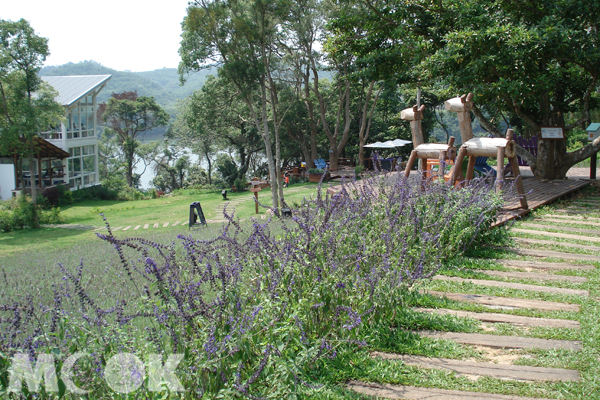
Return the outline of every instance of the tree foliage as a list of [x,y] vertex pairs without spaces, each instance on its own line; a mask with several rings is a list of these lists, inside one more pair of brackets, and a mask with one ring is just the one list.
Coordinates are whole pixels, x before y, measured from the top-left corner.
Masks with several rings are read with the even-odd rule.
[[[0,20],[0,153],[7,155],[27,156],[31,170],[34,165],[34,155],[36,151],[34,138],[48,127],[56,124],[62,118],[64,110],[54,99],[58,93],[40,79],[38,73],[44,61],[49,54],[47,39],[36,35],[33,29],[26,20],[22,19],[16,22]],[[31,187],[33,204],[36,205],[36,185],[32,183]],[[37,215],[34,209],[33,227],[38,227]]]
[[101,113],[103,119],[114,135],[119,145],[125,160],[125,170],[128,186],[133,187],[133,172],[136,161],[136,153],[140,146],[139,135],[154,128],[167,125],[169,116],[156,102],[153,97],[142,96],[138,96],[136,92],[125,92],[117,94],[114,93],[107,103],[99,108],[99,113]]
[[[350,51],[359,55],[360,61],[380,76],[395,76],[400,82],[410,78],[415,83],[420,79],[443,85],[455,94],[471,91],[475,94],[476,114],[483,126],[497,135],[502,134],[489,119],[502,113],[516,116],[522,120],[530,133],[537,134],[540,126],[564,126],[567,133],[588,123],[590,110],[598,106],[598,74],[600,70],[600,54],[598,30],[598,18],[600,3],[596,1],[553,0],[542,2],[505,0],[468,2],[453,0],[421,0],[409,2],[363,0],[359,8],[364,11],[333,22],[337,35],[335,43],[341,51]],[[563,141],[556,144],[554,157],[550,157],[551,144],[541,141],[537,160],[528,154],[520,153],[530,164],[535,174],[541,177],[564,177],[570,167],[600,149],[600,140],[569,154]],[[364,18],[360,31],[352,28],[352,19]],[[385,61],[396,59],[395,65]],[[401,72],[399,68],[412,73]]]

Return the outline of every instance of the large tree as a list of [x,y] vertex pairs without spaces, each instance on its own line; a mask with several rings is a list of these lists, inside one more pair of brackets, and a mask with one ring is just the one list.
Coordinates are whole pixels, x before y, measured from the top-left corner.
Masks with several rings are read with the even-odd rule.
[[[180,53],[182,60],[178,69],[183,80],[191,73],[213,65],[220,65],[219,76],[233,83],[239,91],[239,95],[250,111],[251,121],[262,136],[271,179],[272,204],[275,210],[280,209],[279,198],[282,194],[281,188],[279,128],[284,114],[280,109],[277,82],[277,67],[281,56],[277,51],[278,38],[281,34],[281,23],[285,18],[289,10],[289,3],[283,0],[272,1],[258,0],[195,0],[188,9],[188,14],[183,23],[183,32]],[[272,132],[275,139],[275,155],[272,149]]]
[[53,100],[58,93],[39,78],[38,73],[49,53],[47,39],[37,36],[27,21],[22,19],[16,22],[0,20],[0,153],[13,155],[15,151],[20,156],[27,156],[32,179],[31,190],[34,213],[33,227],[38,227],[37,213],[35,213],[35,206],[37,197],[35,181],[33,177],[36,151],[34,139],[39,133],[59,122],[64,112],[63,107]]
[[[475,95],[475,113],[484,128],[497,135],[503,135],[485,116],[499,112],[516,115],[536,134],[541,126],[563,126],[567,135],[575,128],[580,129],[590,122],[590,110],[598,106],[598,78],[600,71],[600,39],[598,28],[600,1],[549,0],[542,2],[531,0],[522,1],[506,0],[464,2],[456,0],[416,0],[408,3],[403,1],[363,0],[363,31],[359,36],[347,21],[341,20],[335,23],[338,30],[338,45],[353,52],[381,74],[404,76],[403,72],[397,69],[414,70],[414,79],[421,78],[441,83],[457,94],[472,91]],[[600,150],[600,139],[568,154],[565,142],[540,141],[537,159],[520,148],[519,155],[527,160],[536,176],[542,178],[563,178],[570,167]],[[378,58],[387,61],[396,57],[398,61],[395,67],[388,63],[378,66]]]
[[169,116],[156,102],[153,97],[143,96],[138,96],[136,92],[125,92],[118,94],[113,93],[106,104],[101,106],[99,110],[103,119],[114,134],[123,154],[125,161],[125,169],[127,182],[130,187],[133,187],[134,179],[133,173],[136,161],[136,153],[140,147],[141,142],[137,139],[143,132],[151,130],[155,128],[167,125]]

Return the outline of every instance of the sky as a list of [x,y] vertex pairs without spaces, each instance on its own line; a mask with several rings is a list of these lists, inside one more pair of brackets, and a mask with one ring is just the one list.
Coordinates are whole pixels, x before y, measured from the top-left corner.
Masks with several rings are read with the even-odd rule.
[[50,56],[46,59],[45,66],[60,65],[70,62],[75,63],[91,59],[114,70],[147,71],[164,68],[176,68],[180,60],[178,52],[181,35],[181,26],[189,0],[113,0],[93,1],[71,0],[0,0],[0,19],[16,21],[22,18],[28,21],[38,35],[49,39]]

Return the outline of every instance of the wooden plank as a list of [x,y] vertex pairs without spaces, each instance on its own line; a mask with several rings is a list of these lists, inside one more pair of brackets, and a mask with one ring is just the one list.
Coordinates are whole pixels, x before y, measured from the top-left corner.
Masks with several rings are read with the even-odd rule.
[[[574,220],[572,218],[566,219],[551,218],[547,218],[543,217],[545,218],[540,219],[540,221],[556,223],[560,224],[573,224],[579,226],[593,226],[600,227],[600,222],[593,222],[581,220],[578,219]],[[564,229],[564,225],[562,225],[559,229]]]
[[142,225],[139,225],[135,226],[133,230],[138,230],[141,226]]
[[[571,209],[555,209],[554,211],[556,212],[568,214],[573,214],[577,215],[586,214],[596,214],[599,212],[586,209],[576,208],[578,209],[573,208]],[[593,218],[599,218],[597,217],[590,217]]]
[[587,241],[595,243],[600,243],[600,238],[578,235],[565,233],[547,232],[549,231],[532,230],[526,229],[514,228],[510,231],[519,233],[530,234],[567,239]]
[[[576,191],[590,184],[590,181],[578,180],[569,180],[550,182],[542,182],[534,178],[524,178],[523,181],[529,207],[528,211],[520,208],[519,198],[513,193],[508,193],[505,195],[513,197],[505,197],[505,205],[498,215],[497,221],[491,226],[497,226],[503,224],[508,221],[522,216],[537,208],[545,205],[572,192]],[[512,181],[508,178],[507,182]]]
[[163,224],[163,228],[164,228],[168,227],[169,223],[170,222],[167,222]]
[[116,228],[111,228],[111,231],[114,232],[119,230],[123,228],[124,227],[120,226]]
[[175,223],[170,226],[177,226],[180,222],[181,221],[176,221]]
[[[575,270],[591,270],[596,268],[592,265],[575,264],[560,262],[547,262],[537,261],[519,260],[497,259],[496,262],[508,268],[530,269],[549,270],[566,270],[570,269]],[[512,251],[516,249],[508,249]]]
[[532,249],[514,248],[502,247],[501,249],[512,252],[516,254],[527,256],[540,257],[550,257],[563,259],[568,260],[598,261],[600,261],[599,257],[595,255],[580,254],[572,253],[568,253],[550,250],[540,250]]
[[[587,229],[578,227],[570,227],[564,226],[548,225],[529,223],[523,223],[519,226],[528,228],[545,229],[553,229],[563,231],[579,233],[586,233],[594,235],[600,235],[600,230]],[[599,240],[600,238],[593,238]],[[536,233],[539,231],[535,231]],[[559,221],[562,222],[564,221]]]
[[419,290],[420,293],[444,297],[452,300],[470,302],[493,307],[514,308],[527,308],[551,311],[574,311],[578,312],[580,309],[579,305],[574,304],[536,300],[511,298],[465,293],[457,293],[443,292],[428,290]]
[[155,227],[155,229],[159,227],[159,223],[155,223],[153,226],[154,229]]
[[[536,245],[559,246],[573,248],[591,251],[600,252],[600,247],[594,246],[576,244],[563,242],[559,242],[548,240],[533,239],[527,238],[515,237],[511,237],[511,239],[518,243],[530,245]],[[600,261],[600,256],[596,259]]]
[[588,281],[586,277],[575,276],[559,275],[549,274],[545,273],[523,272],[510,272],[504,271],[482,270],[475,270],[475,272],[483,273],[488,275],[506,278],[525,279],[532,279],[546,281],[566,281],[576,283],[584,283]]
[[124,231],[128,230],[133,227],[131,226],[125,226],[127,227],[123,228],[123,232]]
[[452,277],[441,275],[437,275],[432,278],[435,280],[448,281],[460,283],[470,283],[490,287],[499,287],[520,290],[532,291],[557,294],[561,294],[583,296],[589,296],[588,290],[558,288],[554,287],[533,285],[509,282],[477,279],[468,279],[457,277]]
[[431,358],[419,356],[402,355],[378,352],[374,352],[370,354],[374,358],[382,358],[388,360],[396,360],[401,361],[408,365],[412,365],[424,368],[449,370],[459,374],[473,375],[478,376],[487,376],[505,379],[528,381],[580,381],[579,371],[554,368],[535,367],[516,365],[498,364],[481,362],[465,361],[441,358]]
[[560,223],[572,224],[581,225],[600,226],[600,218],[596,218],[587,216],[572,215],[558,214],[548,214],[543,217],[543,219],[552,218]]
[[564,328],[579,329],[580,325],[579,321],[558,319],[540,318],[521,316],[499,313],[485,313],[464,311],[460,310],[442,309],[416,308],[415,311],[422,312],[440,314],[440,315],[449,314],[459,317],[466,317],[476,319],[483,322],[494,323],[507,323],[518,326]]
[[404,399],[407,400],[548,400],[537,398],[535,399],[515,396],[487,393],[462,391],[431,388],[427,388],[363,382],[361,381],[349,381],[346,385],[346,387],[358,393],[364,394],[378,398],[386,398],[394,400]]
[[576,341],[534,338],[474,333],[452,332],[418,331],[419,336],[431,338],[450,340],[458,343],[495,348],[512,349],[530,349],[534,348],[549,349],[563,349],[577,351],[581,350],[581,341]]
[[143,228],[144,229],[148,229],[149,225],[150,224],[145,224]]

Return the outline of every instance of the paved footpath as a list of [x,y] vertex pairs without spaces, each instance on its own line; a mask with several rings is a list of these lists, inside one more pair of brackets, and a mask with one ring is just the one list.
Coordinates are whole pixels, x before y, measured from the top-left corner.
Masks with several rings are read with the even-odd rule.
[[[462,304],[472,303],[489,308],[489,312],[476,312],[457,309],[436,309],[418,308],[414,311],[433,314],[450,314],[479,321],[485,333],[418,331],[420,336],[443,341],[452,341],[463,346],[472,346],[484,352],[487,362],[444,358],[433,358],[411,355],[374,352],[370,355],[385,362],[400,361],[407,365],[426,370],[431,369],[445,370],[474,379],[481,378],[530,382],[534,385],[550,381],[576,382],[582,379],[579,370],[554,367],[534,367],[513,362],[521,357],[532,358],[527,352],[531,348],[577,352],[586,345],[579,340],[555,340],[523,336],[495,334],[497,324],[511,324],[516,332],[539,327],[550,329],[572,330],[579,338],[580,326],[577,315],[582,312],[577,302],[588,295],[585,272],[598,267],[592,264],[600,262],[600,253],[596,251],[600,237],[600,219],[597,213],[600,208],[600,196],[591,196],[566,208],[559,214],[549,215],[524,223],[517,229],[513,229],[515,247],[504,249],[519,255],[528,256],[530,260],[495,260],[504,271],[480,270],[478,279],[468,279],[440,275],[433,278],[453,287],[461,288],[460,293],[427,290],[428,295],[445,297],[459,302],[457,308]],[[374,382],[350,381],[346,386],[352,390],[380,398],[423,400],[427,399],[452,400],[464,399],[477,400],[523,400],[528,398],[485,393],[393,385]],[[573,301],[550,301],[529,299],[526,294],[517,298],[510,295],[492,296],[463,292],[465,287],[487,287],[508,289],[518,297],[522,293],[542,293],[559,296]],[[515,316],[513,310],[527,309],[567,316],[562,318]],[[505,358],[498,354],[498,350],[510,355]],[[589,206],[582,212],[582,204]],[[552,261],[546,261],[545,257],[552,257]]]

